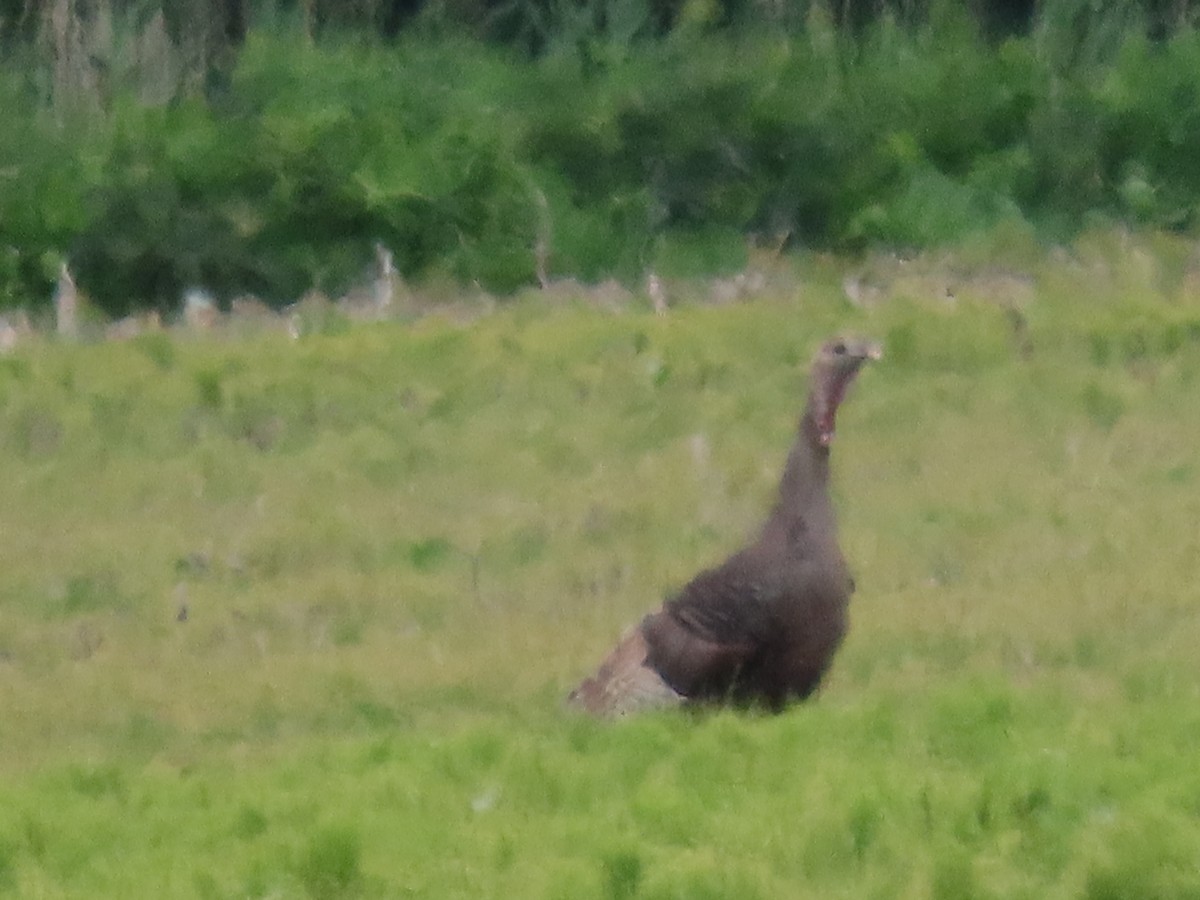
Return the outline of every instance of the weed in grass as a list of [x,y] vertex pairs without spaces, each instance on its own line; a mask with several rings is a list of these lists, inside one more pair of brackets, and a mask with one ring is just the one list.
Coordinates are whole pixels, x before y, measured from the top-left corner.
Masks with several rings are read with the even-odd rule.
[[10,415],[4,429],[8,447],[20,459],[29,461],[46,459],[54,455],[59,449],[63,440],[63,426],[59,417],[47,407],[36,404],[29,404],[20,408]]
[[254,806],[244,806],[237,814],[231,828],[231,833],[240,840],[249,841],[261,836],[268,830],[268,819],[260,809]]
[[130,344],[150,360],[160,372],[168,372],[174,367],[177,356],[175,344],[171,337],[164,332],[148,332],[135,337]]
[[150,760],[171,746],[178,731],[169,722],[165,722],[157,716],[147,712],[137,712],[130,716],[124,727],[124,734],[117,743],[123,746],[130,757]]
[[607,896],[613,900],[627,900],[636,896],[643,876],[644,865],[641,856],[636,849],[625,849],[611,852],[603,857]]
[[220,411],[224,404],[223,375],[218,369],[204,369],[195,373],[194,378],[197,401],[202,409],[214,412]]
[[974,865],[969,855],[959,848],[950,848],[942,852],[935,863],[930,892],[932,900],[981,900],[990,894],[982,890],[974,873]]
[[8,893],[15,890],[17,881],[17,865],[16,860],[18,848],[15,844],[0,838],[0,892]]
[[449,541],[441,537],[430,537],[415,542],[409,545],[407,556],[413,568],[420,572],[430,571],[442,565],[452,553],[453,548]]
[[327,826],[316,832],[302,849],[297,864],[297,875],[308,896],[318,900],[327,900],[355,896],[362,889],[363,875],[361,870],[362,842],[356,830],[348,826]]
[[114,763],[96,766],[72,766],[67,771],[67,783],[72,791],[86,798],[95,799],[111,797],[121,801],[127,796],[128,790],[125,774]]
[[1085,388],[1081,400],[1083,407],[1091,420],[1097,427],[1105,431],[1111,430],[1120,419],[1124,411],[1124,403],[1118,395],[1093,382]]
[[103,612],[117,612],[129,609],[132,601],[121,589],[116,574],[109,571],[70,576],[64,583],[53,586],[47,601],[41,605],[42,614],[48,618],[67,619],[84,614]]

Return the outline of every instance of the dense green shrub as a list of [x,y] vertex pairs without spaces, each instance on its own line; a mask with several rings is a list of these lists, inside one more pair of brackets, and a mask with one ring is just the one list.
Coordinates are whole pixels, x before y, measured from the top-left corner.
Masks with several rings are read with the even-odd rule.
[[18,78],[0,70],[0,116],[6,123],[0,130],[0,309],[24,302],[30,293],[49,292],[62,250],[68,247],[87,221],[82,198],[87,182],[88,155],[71,142],[69,131],[54,125],[47,114],[37,109]]
[[314,285],[333,295],[364,275],[374,240],[387,244],[406,278],[440,275],[505,293],[540,277],[638,280],[647,269],[692,275],[741,266],[746,241],[757,237],[798,247],[927,246],[958,242],[970,233],[1012,223],[1060,238],[1099,217],[1174,229],[1193,228],[1200,196],[1200,81],[1200,36],[1186,29],[1161,42],[1113,25],[1132,21],[1128,3],[1110,18],[1071,13],[1062,0],[1031,34],[995,42],[952,5],[934,5],[923,25],[883,19],[856,34],[839,28],[818,4],[796,29],[705,31],[683,26],[656,40],[607,20],[573,44],[564,30],[537,60],[431,31],[415,31],[389,46],[332,37],[316,42],[285,30],[250,32],[220,89],[155,107],[118,88],[104,110],[82,118],[51,117],[13,72],[0,81],[0,99],[15,127],[0,134],[0,306],[46,301],[60,260],[69,256],[82,286],[111,314],[151,304],[170,309],[188,285],[203,285],[224,300],[246,290],[283,305]]

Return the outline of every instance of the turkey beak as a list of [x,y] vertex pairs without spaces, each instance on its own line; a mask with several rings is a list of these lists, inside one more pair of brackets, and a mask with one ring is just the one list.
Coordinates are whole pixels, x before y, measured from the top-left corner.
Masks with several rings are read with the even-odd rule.
[[868,362],[879,361],[883,355],[882,345],[878,342],[865,339],[859,339],[847,345],[847,360],[855,371]]

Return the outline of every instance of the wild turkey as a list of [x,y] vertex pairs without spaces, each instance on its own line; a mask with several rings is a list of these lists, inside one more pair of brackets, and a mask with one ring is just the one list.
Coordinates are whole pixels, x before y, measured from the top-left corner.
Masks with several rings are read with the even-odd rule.
[[625,635],[593,676],[584,680],[571,694],[568,703],[599,716],[621,715],[643,709],[689,703],[726,703],[780,710],[791,700],[804,699],[816,689],[845,633],[847,604],[855,586],[837,542],[835,518],[828,490],[830,450],[838,408],[863,363],[880,358],[880,345],[863,339],[833,338],[822,346],[812,365],[808,401],[781,480],[778,499],[757,539],[715,568],[700,573],[677,594]]

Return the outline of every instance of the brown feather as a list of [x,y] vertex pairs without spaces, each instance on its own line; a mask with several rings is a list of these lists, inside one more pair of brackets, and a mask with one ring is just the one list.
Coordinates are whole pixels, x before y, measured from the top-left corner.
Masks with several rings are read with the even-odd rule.
[[679,705],[684,699],[682,695],[671,689],[656,672],[647,665],[647,644],[639,626],[628,630],[594,675],[584,680],[568,699],[570,705],[600,717],[616,717],[644,710]]

